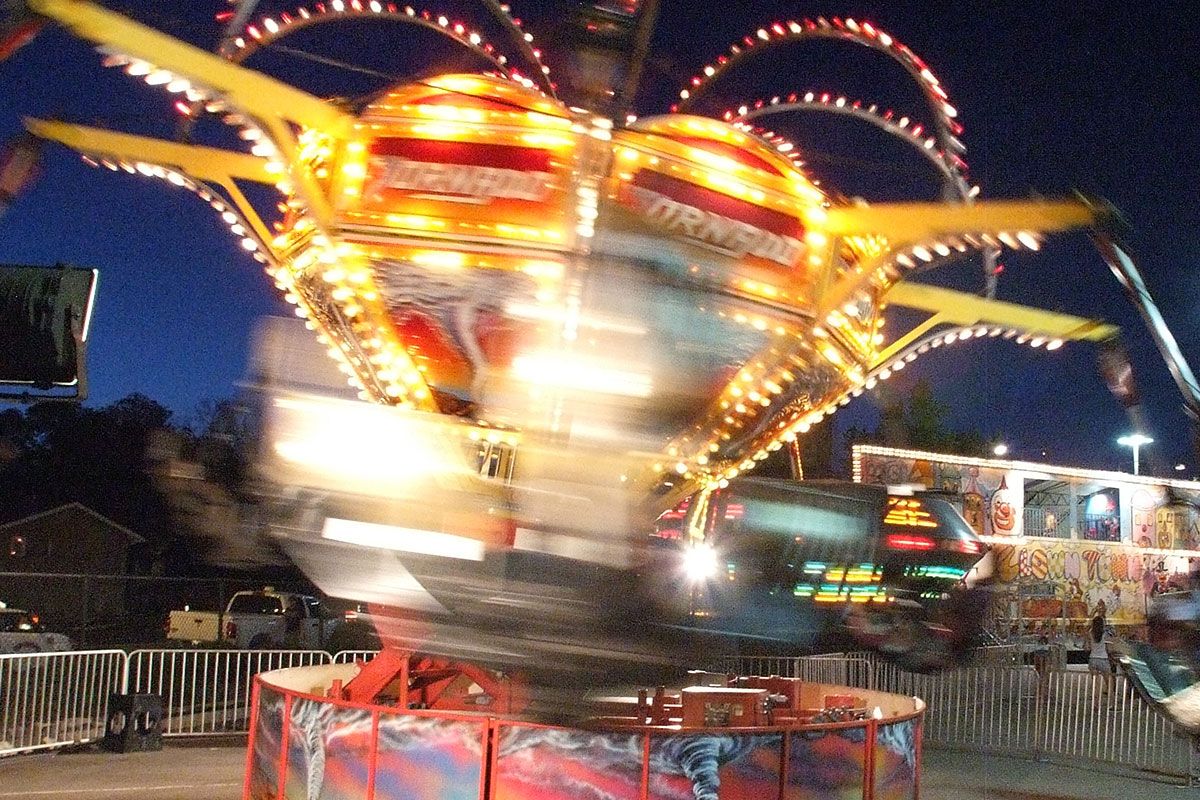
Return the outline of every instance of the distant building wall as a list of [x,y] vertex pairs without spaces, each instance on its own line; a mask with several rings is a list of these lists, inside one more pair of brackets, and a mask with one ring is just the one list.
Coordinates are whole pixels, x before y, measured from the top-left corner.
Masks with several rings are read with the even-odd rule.
[[[1184,587],[1189,570],[1200,563],[1200,483],[1160,480],[1146,477],[1021,462],[980,459],[867,446],[855,446],[853,469],[856,481],[889,485],[914,485],[947,492],[976,532],[992,544],[998,581],[1015,589],[1015,614],[1027,620],[1062,618],[1077,622],[1085,621],[1102,599],[1113,623],[1143,625],[1150,597],[1162,591]],[[1055,496],[1031,503],[1024,490],[1027,485],[1062,484]],[[1023,596],[1023,587],[1036,587],[1040,596]],[[1048,596],[1041,591],[1047,585],[1054,592]]]
[[[131,548],[143,542],[136,534],[76,502],[0,526],[0,571],[26,573],[66,573],[86,575],[123,575],[127,573]],[[38,613],[47,625],[67,630],[118,618],[125,612],[125,591],[115,584],[106,590],[85,589],[83,580],[78,581],[79,591],[64,591],[64,583],[31,577],[11,576],[0,579],[0,601]]]

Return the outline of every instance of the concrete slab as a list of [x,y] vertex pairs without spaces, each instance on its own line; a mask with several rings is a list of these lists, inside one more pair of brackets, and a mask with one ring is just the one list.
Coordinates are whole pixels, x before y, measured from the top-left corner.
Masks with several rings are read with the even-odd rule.
[[927,749],[923,751],[923,775],[920,794],[921,800],[1084,800],[1200,800],[1200,787],[1183,787],[1151,779],[1117,775],[1084,765],[1076,767],[973,753]]
[[237,746],[197,747],[170,747],[158,752],[115,754],[96,750],[10,757],[0,760],[0,799],[25,798],[32,800],[120,800],[127,797],[142,800],[238,800],[241,795],[245,754],[244,745]]

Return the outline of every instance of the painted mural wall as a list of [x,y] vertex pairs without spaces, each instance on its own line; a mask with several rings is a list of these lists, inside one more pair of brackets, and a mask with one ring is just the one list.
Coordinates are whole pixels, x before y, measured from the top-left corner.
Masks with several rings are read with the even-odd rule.
[[[1077,538],[1024,538],[1024,482],[1032,473],[891,456],[860,454],[860,473],[864,482],[889,485],[916,484],[961,495],[963,515],[979,535],[1014,538],[1013,544],[994,543],[998,581],[1005,583],[1037,584],[1039,589],[1050,588],[1052,595],[1022,598],[1019,617],[1087,619],[1100,600],[1104,600],[1110,621],[1119,624],[1142,625],[1150,597],[1168,589],[1185,588],[1191,560],[1188,556],[1144,552],[1141,548],[1200,551],[1200,515],[1195,510],[1200,494],[1176,489],[1173,499],[1163,487],[1129,484],[1094,493],[1078,515]],[[1042,519],[1053,519],[1064,537],[1070,536],[1068,507],[1062,506],[1041,507]],[[1172,501],[1190,501],[1191,506]]]
[[[912,800],[916,794],[919,728],[915,718],[877,726],[873,749],[868,747],[867,723],[828,729],[771,730],[755,733],[718,731],[677,734],[583,730],[486,719],[450,718],[347,706],[313,698],[286,696],[265,685],[261,687],[248,776],[248,797],[258,800],[365,800],[370,794],[372,750],[375,746],[374,797],[412,800],[639,800],[855,800],[862,798],[868,758],[873,765],[874,795],[878,800]],[[484,780],[489,725],[496,728],[489,781]],[[279,791],[281,747],[285,752],[282,795]]]
[[1066,540],[1029,540],[1019,545],[996,544],[994,548],[998,581],[1011,583],[1020,579],[1049,582],[1056,595],[1052,597],[1022,599],[1021,617],[1055,619],[1064,615],[1075,620],[1086,619],[1100,600],[1105,601],[1110,621],[1119,624],[1138,625],[1144,623],[1149,597],[1169,589],[1184,588],[1189,569],[1189,557],[1146,553],[1130,545]]
[[1016,471],[950,464],[936,461],[871,455],[861,455],[862,482],[887,485],[919,484],[929,488],[961,494],[963,516],[978,534],[991,536],[1021,536],[1023,532],[1024,498],[1023,489],[1024,476]]

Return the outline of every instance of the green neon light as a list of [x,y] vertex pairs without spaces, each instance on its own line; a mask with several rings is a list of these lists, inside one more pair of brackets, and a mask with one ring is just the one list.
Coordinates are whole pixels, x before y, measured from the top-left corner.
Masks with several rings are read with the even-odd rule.
[[908,576],[938,578],[954,580],[958,580],[964,577],[967,571],[963,569],[949,566],[938,565],[906,566],[903,573]]

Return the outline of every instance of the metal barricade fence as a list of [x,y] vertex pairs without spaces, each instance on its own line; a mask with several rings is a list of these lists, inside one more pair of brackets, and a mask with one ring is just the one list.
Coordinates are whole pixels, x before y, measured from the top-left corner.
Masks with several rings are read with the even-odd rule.
[[170,736],[243,733],[248,729],[252,679],[255,674],[276,669],[332,663],[332,656],[324,650],[137,650],[129,653],[126,692],[160,695],[163,705],[163,735]]
[[1194,781],[1199,777],[1196,744],[1139,697],[1123,676],[1115,676],[1109,691],[1102,676],[1080,671],[1050,670],[1042,677],[1030,666],[976,666],[927,675],[905,672],[870,655],[856,654],[852,657],[746,658],[724,661],[724,669],[746,675],[777,675],[921,697],[927,704],[924,726],[925,741],[930,745],[1073,763],[1081,760]]
[[722,673],[749,676],[760,676],[764,677],[775,676],[787,678],[798,678],[799,663],[804,659],[794,657],[754,657],[727,656],[720,659],[714,670]]
[[379,650],[344,650],[336,653],[333,657],[333,663],[349,663],[357,661],[369,662],[378,654]]
[[997,753],[1036,756],[1036,735],[1042,723],[1041,708],[1039,704],[1037,672],[1029,667],[975,667],[928,675],[906,673],[888,665],[881,668],[880,683],[899,693],[919,696],[926,701],[928,709],[925,733],[929,744],[984,750]]
[[795,678],[811,682],[837,684],[869,689],[875,689],[877,665],[871,653],[836,653],[799,657],[736,656],[723,658],[716,669],[721,672],[746,676],[776,676],[786,678]]
[[[921,697],[927,704],[923,735],[930,744],[1043,759],[1082,760],[1148,771],[1192,780],[1197,763],[1193,742],[1138,697],[1123,676],[1115,676],[1110,689],[1102,676],[1073,671],[1051,671],[1042,676],[1029,666],[978,666],[929,675],[906,673],[870,654],[850,653],[815,657],[729,659],[719,669],[743,675],[773,675]],[[162,696],[164,735],[181,736],[245,733],[248,729],[252,679],[256,673],[289,667],[371,660],[377,651],[366,650],[337,652],[284,650],[258,651],[177,649],[0,655],[0,756],[90,741],[104,736],[109,696],[115,693],[148,693]]]
[[100,737],[104,735],[110,694],[122,691],[125,678],[126,654],[118,649],[85,652],[16,654],[0,655],[0,755],[59,747]]
[[1101,675],[1078,670],[1049,673],[1044,716],[1046,723],[1041,727],[1037,747],[1044,756],[1116,763],[1138,769],[1167,774],[1189,776],[1194,745],[1191,739],[1180,734],[1172,723],[1157,713],[1137,695],[1124,676],[1116,675],[1109,687]]

